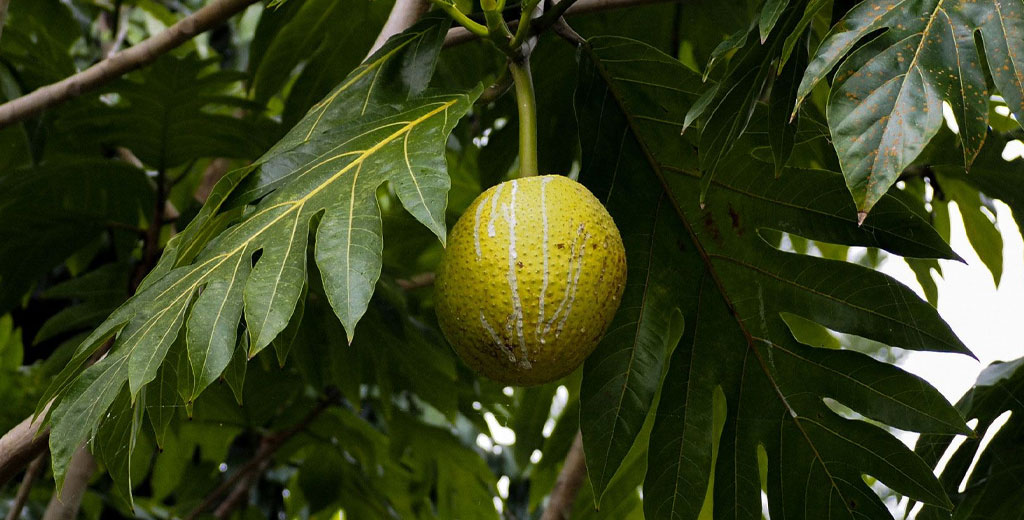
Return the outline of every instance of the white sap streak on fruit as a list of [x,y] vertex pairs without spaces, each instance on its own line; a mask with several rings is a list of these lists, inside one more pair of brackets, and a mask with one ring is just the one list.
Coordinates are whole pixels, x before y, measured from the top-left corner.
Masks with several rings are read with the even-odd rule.
[[[543,334],[546,335],[561,315],[563,317],[560,323],[559,332],[571,308],[571,302],[575,297],[575,291],[573,285],[574,276],[573,261],[580,257],[578,264],[582,268],[582,247],[579,242],[586,225],[582,223],[578,226],[576,235],[571,243],[568,262],[568,267],[566,271],[566,282],[563,297],[555,312],[544,327]],[[578,283],[579,275],[577,271],[575,278],[576,283]],[[555,333],[557,339],[558,332]]]
[[486,205],[487,199],[485,199],[478,204],[475,212],[473,232],[474,230],[474,241],[476,257],[478,261],[482,258],[482,254],[480,242],[480,220],[483,208]]
[[[572,284],[571,295],[566,310],[557,326],[555,334],[556,338],[559,336],[570,313],[576,296],[580,275],[582,271],[584,259],[584,255],[587,241],[590,237],[589,232],[583,236],[582,242],[578,251],[577,262],[577,266]],[[584,230],[584,226],[581,224],[579,231],[581,234]],[[579,332],[585,332],[581,328]],[[570,265],[570,271],[572,270]]]
[[494,226],[498,204],[504,184],[499,184],[493,195],[491,206],[491,210],[488,225],[488,237],[495,238],[495,226]]
[[[453,229],[438,276],[436,299],[439,324],[455,350],[473,369],[494,380],[516,385],[533,385],[552,381],[568,374],[596,347],[608,323],[613,319],[625,281],[626,269],[623,247],[614,223],[599,201],[582,186],[563,176],[542,176],[510,180],[479,195]],[[565,332],[565,339],[555,332]]]
[[546,202],[546,186],[551,181],[551,177],[544,177],[541,186],[541,196],[540,200],[541,206],[542,228],[542,244],[543,260],[542,285],[539,300],[539,312],[535,334],[541,344],[545,343],[542,331],[543,322],[545,317],[545,299],[549,281],[549,239],[548,222]]
[[496,331],[488,322],[482,310],[479,310],[479,317],[484,328],[488,333],[495,344],[500,350],[506,351],[511,362],[516,362],[515,355],[511,350],[507,350],[503,341],[501,340]]
[[527,350],[523,328],[523,308],[518,289],[518,282],[517,269],[518,256],[516,248],[516,227],[517,223],[516,212],[516,197],[518,189],[518,182],[514,180],[511,183],[511,190],[510,201],[508,205],[502,205],[503,215],[509,227],[508,263],[509,267],[507,277],[510,289],[513,309],[506,322],[506,337],[511,338],[514,333],[520,350],[521,358],[519,362],[523,368],[530,368],[530,363],[527,357]]

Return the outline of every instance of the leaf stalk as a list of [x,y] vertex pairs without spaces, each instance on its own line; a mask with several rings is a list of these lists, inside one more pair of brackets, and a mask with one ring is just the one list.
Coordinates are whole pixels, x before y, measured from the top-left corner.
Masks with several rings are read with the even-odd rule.
[[525,53],[519,59],[509,60],[509,68],[515,87],[519,121],[519,150],[520,168],[519,177],[538,176],[537,142],[536,100],[529,60],[529,54]]
[[472,33],[482,38],[489,38],[490,32],[487,27],[471,19],[465,14],[460,11],[453,3],[449,3],[444,0],[433,0],[431,1],[451,17],[455,21]]

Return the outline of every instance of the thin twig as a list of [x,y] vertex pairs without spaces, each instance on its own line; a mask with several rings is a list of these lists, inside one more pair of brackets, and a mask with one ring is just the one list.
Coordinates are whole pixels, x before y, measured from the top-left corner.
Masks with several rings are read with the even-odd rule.
[[209,197],[218,181],[227,173],[231,165],[231,161],[226,158],[216,158],[209,163],[202,174],[202,181],[193,196],[198,202],[205,203]]
[[[0,129],[9,126],[94,89],[133,70],[155,61],[158,57],[202,32],[218,25],[244,9],[256,0],[216,0],[162,32],[134,46],[119,52],[83,71],[62,80],[0,105]],[[571,15],[617,8],[679,0],[579,0],[565,9],[565,15]],[[478,37],[461,26],[450,30],[446,36],[445,45],[450,46],[469,41]],[[401,27],[398,21],[407,22],[410,18],[399,16],[394,25],[386,24],[382,35],[390,32],[393,27]],[[423,0],[398,0],[419,6]],[[6,5],[9,0],[0,0],[0,6]],[[517,24],[513,21],[509,26],[513,30]],[[407,11],[398,11],[404,15]]]
[[214,517],[218,519],[223,519],[228,518],[233,511],[248,500],[251,488],[257,483],[260,477],[267,469],[270,465],[271,459],[268,458],[262,461],[260,465],[252,471],[247,474],[238,482],[225,499],[214,511]]
[[424,272],[410,277],[407,279],[397,279],[396,281],[397,285],[405,291],[410,291],[421,288],[430,286],[434,284],[436,277],[435,273],[431,272]]
[[127,33],[128,25],[124,15],[129,11],[122,10],[122,0],[116,0],[113,11],[109,13],[104,13],[99,19],[100,27],[105,31],[110,31],[111,38],[100,43],[101,54],[104,59],[109,58],[119,51],[120,51]]
[[47,108],[57,105],[94,89],[126,73],[139,68],[154,61],[160,56],[197,35],[224,22],[232,16],[243,10],[256,0],[215,0],[167,29],[137,45],[121,51],[80,72],[62,80],[0,105],[0,129],[4,128],[39,113]]
[[584,44],[587,41],[573,29],[565,20],[566,19],[559,17],[551,27],[552,31],[575,46],[578,47]]
[[508,71],[508,64],[506,64],[501,73],[494,83],[485,89],[477,99],[476,104],[485,105],[496,100],[510,89],[513,83],[512,78]]
[[18,491],[5,519],[8,520],[15,520],[19,518],[22,510],[27,502],[30,492],[34,482],[42,472],[45,464],[47,453],[45,449],[44,452],[37,456],[28,467]]
[[[325,398],[299,422],[289,428],[263,438],[258,449],[251,459],[204,498],[202,502],[186,516],[184,520],[193,520],[214,505],[221,496],[239,486],[243,486],[245,493],[258,480],[258,476],[268,467],[270,459],[283,444],[296,434],[306,429],[313,420],[329,407],[337,403],[337,399]],[[233,496],[237,491],[232,491]]]
[[166,171],[162,168],[157,172],[156,185],[156,197],[151,219],[147,231],[143,246],[142,259],[136,268],[132,279],[130,291],[134,294],[144,278],[154,266],[159,252],[160,233],[163,226],[167,200],[167,194]]
[[575,499],[582,485],[587,472],[581,434],[578,432],[566,458],[565,462],[552,491],[548,504],[540,520],[566,520],[570,517]]
[[531,29],[535,34],[539,34],[548,28],[553,26],[560,20],[570,7],[571,7],[579,0],[562,0],[554,2],[550,9],[544,13],[541,17],[533,21]]

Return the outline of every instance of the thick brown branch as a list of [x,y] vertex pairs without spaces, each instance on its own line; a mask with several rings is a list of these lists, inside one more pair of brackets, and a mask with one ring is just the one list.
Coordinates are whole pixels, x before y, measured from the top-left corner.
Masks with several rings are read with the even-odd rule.
[[46,461],[46,450],[38,456],[37,456],[28,467],[12,504],[7,515],[6,520],[17,520],[20,516],[22,510],[27,502],[32,487],[35,481],[42,472]]
[[126,73],[155,61],[158,57],[195,36],[224,22],[233,15],[243,10],[256,0],[215,0],[162,32],[133,47],[123,50],[77,74],[0,105],[0,129],[8,126],[98,87]]
[[566,458],[565,462],[553,489],[547,506],[540,520],[566,520],[570,518],[573,504],[587,474],[581,434],[578,432]]
[[10,430],[0,438],[0,489],[23,468],[42,453],[46,449],[49,430],[40,433],[39,428],[44,423],[45,410],[34,422],[30,416]]

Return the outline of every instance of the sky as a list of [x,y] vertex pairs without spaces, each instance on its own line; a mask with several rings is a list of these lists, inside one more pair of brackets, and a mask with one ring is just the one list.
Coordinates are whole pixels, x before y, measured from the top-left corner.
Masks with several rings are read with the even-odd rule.
[[[951,204],[951,246],[967,263],[940,260],[944,276],[936,278],[939,291],[938,311],[958,336],[975,355],[978,361],[964,355],[926,352],[909,352],[900,363],[904,369],[927,380],[954,403],[973,385],[980,371],[995,360],[1009,361],[1024,356],[1024,338],[1018,329],[1024,308],[1024,244],[1009,207],[996,201],[996,221],[1003,238],[1003,272],[1000,284],[997,289],[990,273],[970,246],[958,210]],[[879,269],[924,295],[913,273],[902,258],[890,255]],[[905,497],[897,503],[888,502],[899,519],[909,503]],[[902,441],[912,446],[918,437],[917,433],[897,432]],[[1024,151],[1024,145],[1018,141],[1011,152]],[[982,451],[991,435],[987,433],[978,454]],[[952,453],[947,453],[939,463],[940,469]],[[911,510],[910,519],[916,518],[919,506]]]
[[[1004,270],[999,287],[995,286],[991,275],[969,244],[958,211],[951,204],[951,246],[967,263],[940,260],[944,275],[936,280],[939,290],[938,311],[958,336],[977,357],[978,361],[962,355],[940,353],[910,352],[902,362],[903,368],[924,378],[943,393],[951,402],[955,402],[972,386],[980,371],[991,362],[998,360],[1008,361],[1024,356],[1024,338],[1019,331],[1024,307],[1024,244],[1009,207],[997,201],[996,221],[1004,240],[1003,259]],[[882,266],[882,270],[922,294],[920,286],[906,263],[898,257],[890,256]],[[1019,141],[1004,156],[1015,155],[1024,148]]]

